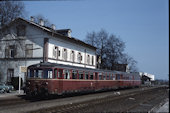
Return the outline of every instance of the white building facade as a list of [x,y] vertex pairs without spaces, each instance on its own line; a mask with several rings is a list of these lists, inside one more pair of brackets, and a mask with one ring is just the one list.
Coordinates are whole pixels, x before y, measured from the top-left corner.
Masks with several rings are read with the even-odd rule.
[[16,19],[6,26],[0,29],[0,82],[11,82],[11,77],[16,77],[20,75],[25,82],[26,72],[22,72],[20,71],[20,67],[27,67],[30,65],[42,62],[49,62],[67,65],[77,66],[81,67],[92,68],[96,69],[96,48],[79,40],[72,37],[71,36],[71,30],[69,29],[59,30],[55,30],[54,24],[52,28],[46,27],[45,28],[43,21],[41,20],[39,24],[35,23],[32,19],[32,21],[28,21],[24,19],[20,18]]

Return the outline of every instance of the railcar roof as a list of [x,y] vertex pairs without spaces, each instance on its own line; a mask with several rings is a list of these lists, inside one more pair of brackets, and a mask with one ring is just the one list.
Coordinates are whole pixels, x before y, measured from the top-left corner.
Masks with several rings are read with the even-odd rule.
[[98,69],[94,69],[82,67],[73,66],[60,64],[47,62],[43,62],[41,63],[35,64],[28,67],[29,68],[33,68],[38,67],[36,68],[41,67],[45,67],[60,68],[72,69],[83,70],[95,71],[100,72],[110,72],[120,74],[130,74],[126,72],[115,71],[109,70]]

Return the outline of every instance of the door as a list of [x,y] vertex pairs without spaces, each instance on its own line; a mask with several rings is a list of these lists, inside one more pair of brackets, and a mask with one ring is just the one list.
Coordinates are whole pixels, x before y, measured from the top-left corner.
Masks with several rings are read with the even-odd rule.
[[98,90],[98,84],[99,86],[98,81],[98,73],[96,72],[94,73],[95,85],[95,90]]
[[11,78],[14,77],[14,69],[8,69],[7,74],[7,82],[11,82]]

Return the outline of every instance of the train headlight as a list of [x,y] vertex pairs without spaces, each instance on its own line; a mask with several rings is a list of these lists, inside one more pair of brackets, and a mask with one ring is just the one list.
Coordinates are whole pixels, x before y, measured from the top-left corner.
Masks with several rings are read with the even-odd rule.
[[48,82],[45,82],[46,85],[48,85]]
[[30,85],[30,82],[27,83]]

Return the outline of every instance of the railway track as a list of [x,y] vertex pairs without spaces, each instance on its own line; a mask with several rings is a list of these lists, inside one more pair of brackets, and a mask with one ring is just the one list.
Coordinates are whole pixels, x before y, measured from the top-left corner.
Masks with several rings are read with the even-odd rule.
[[[127,94],[121,95],[117,94],[117,96],[110,96],[106,98],[98,99],[96,99],[89,101],[79,103],[69,104],[61,106],[54,107],[46,109],[44,109],[36,111],[32,111],[31,113],[63,113],[74,112],[78,113],[87,112],[124,112],[137,112],[135,111],[142,112],[146,112],[150,110],[155,104],[152,104],[152,106],[149,102],[157,100],[157,97],[167,92],[164,89],[160,88],[156,88],[154,89],[146,90],[142,90],[138,92],[132,92]],[[166,93],[163,97],[158,99],[159,101],[164,98],[164,96],[168,96],[167,95]],[[144,107],[145,109],[145,110],[143,109]],[[158,92],[160,93],[155,93]],[[153,95],[154,94],[156,95]]]
[[[23,97],[25,96],[12,99],[8,99],[3,101],[0,100],[0,113],[2,112],[15,113],[13,112],[20,113],[18,112],[35,113],[63,113],[74,112],[78,113],[87,112],[121,112],[128,112],[132,111],[132,112],[136,109],[142,109],[141,106],[150,108],[151,107],[153,107],[147,101],[156,100],[158,96],[159,97],[162,99],[167,96],[167,92],[161,87],[149,87],[151,88],[141,87],[143,88],[139,88],[124,90],[119,90],[108,92],[99,93],[84,95],[69,97],[63,97],[51,98],[48,100],[34,99],[28,100]],[[160,97],[160,95],[165,95],[163,96]]]

